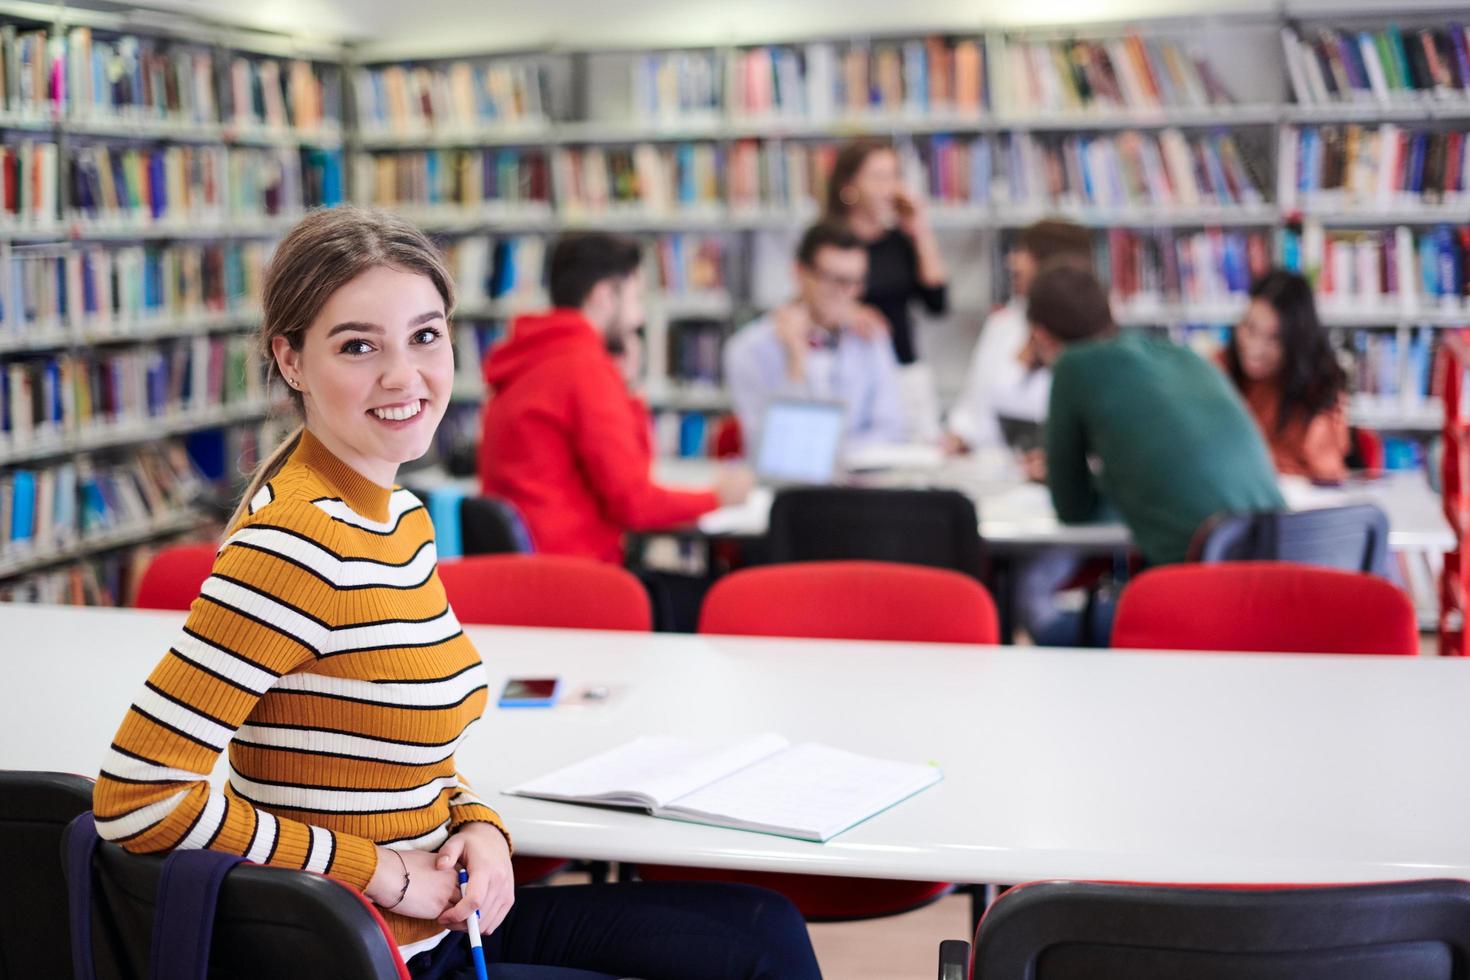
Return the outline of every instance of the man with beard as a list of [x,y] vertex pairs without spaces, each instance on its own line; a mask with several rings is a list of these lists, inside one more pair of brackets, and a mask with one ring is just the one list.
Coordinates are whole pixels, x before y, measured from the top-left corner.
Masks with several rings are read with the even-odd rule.
[[548,276],[551,311],[515,318],[506,337],[489,352],[483,368],[490,395],[483,410],[479,468],[483,493],[509,501],[523,514],[537,552],[585,557],[616,563],[623,559],[623,533],[683,525],[720,506],[742,502],[753,482],[747,469],[723,471],[711,489],[691,492],[668,489],[653,483],[651,426],[647,407],[630,391],[621,368],[630,338],[643,322],[640,247],[635,240],[596,232],[563,236],[550,253]]

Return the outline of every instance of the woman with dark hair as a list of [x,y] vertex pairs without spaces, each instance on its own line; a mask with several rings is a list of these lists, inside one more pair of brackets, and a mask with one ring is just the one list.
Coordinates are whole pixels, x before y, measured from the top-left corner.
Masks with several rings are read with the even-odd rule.
[[1239,390],[1266,439],[1278,473],[1328,481],[1342,480],[1346,473],[1346,458],[1350,444],[1346,407],[1347,379],[1316,313],[1311,286],[1302,276],[1277,268],[1256,281],[1250,292],[1250,304],[1221,357],[1222,365]]
[[922,200],[903,191],[898,156],[890,142],[877,139],[861,139],[846,144],[837,155],[827,187],[826,217],[849,228],[864,243],[869,256],[867,284],[861,301],[877,310],[887,322],[899,363],[906,366],[918,360],[909,305],[916,298],[935,316],[945,312],[947,305],[946,288],[947,272]]

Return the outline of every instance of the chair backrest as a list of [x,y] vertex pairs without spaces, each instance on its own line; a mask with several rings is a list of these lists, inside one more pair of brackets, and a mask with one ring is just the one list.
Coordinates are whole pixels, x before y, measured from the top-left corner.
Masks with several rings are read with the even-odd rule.
[[[269,977],[277,980],[405,980],[409,977],[383,919],[361,894],[322,875],[243,863],[230,871],[219,896],[209,959],[211,980],[228,980]],[[113,843],[101,842],[92,865],[92,946],[98,980],[143,980],[147,977],[156,898],[163,856],[131,854]]]
[[1288,512],[1264,512],[1245,514],[1222,514],[1209,518],[1196,533],[1191,548],[1190,560],[1205,562],[1249,560],[1279,560],[1382,575],[1388,574],[1388,519],[1382,510],[1371,504],[1357,504],[1348,506]]
[[788,489],[777,494],[771,509],[768,539],[773,562],[856,560],[890,561],[952,569],[977,577],[983,572],[977,512],[972,501],[959,491],[838,487]]
[[1419,652],[1416,610],[1404,591],[1379,577],[1281,562],[1232,562],[1215,565],[1176,565],[1147,570],[1124,589],[1116,612],[1111,641],[1114,648],[1258,652],[1413,655]]
[[1295,888],[1221,888],[1063,882],[1031,884],[1007,892],[987,912],[976,933],[972,977],[1042,980],[1095,980],[1099,978],[1219,980],[1463,980],[1470,975],[1470,882],[1422,881],[1385,884]]
[[988,591],[971,577],[958,572],[885,562],[851,561],[843,562],[809,562],[759,567],[736,572],[719,579],[703,600],[699,632],[737,635],[990,644],[998,642],[997,612]]
[[457,617],[461,622],[496,625],[643,631],[651,630],[652,618],[649,596],[636,576],[619,567],[587,559],[545,555],[483,555],[439,564],[439,575]]
[[0,894],[0,980],[27,980],[39,977],[65,979],[71,976],[67,894],[61,852],[64,830],[75,817],[91,809],[93,782],[78,775],[48,772],[0,771],[0,868],[4,868]]
[[469,496],[460,501],[460,525],[462,554],[468,555],[528,553],[534,550],[528,530],[518,511],[506,501],[491,497]]
[[187,611],[198,596],[213,567],[218,548],[216,544],[192,544],[167,547],[159,551],[149,563],[141,579],[135,603],[136,607],[146,609]]

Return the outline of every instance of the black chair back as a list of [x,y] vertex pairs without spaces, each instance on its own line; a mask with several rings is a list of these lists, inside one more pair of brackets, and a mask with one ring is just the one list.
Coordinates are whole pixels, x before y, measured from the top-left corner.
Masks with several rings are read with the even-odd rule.
[[1338,887],[1251,890],[1060,882],[1025,886],[1003,895],[986,914],[977,932],[973,977],[989,980],[1244,980],[1463,980],[1470,975],[1470,883],[1444,880]]
[[[397,980],[403,977],[391,941],[364,900],[348,888],[323,876],[243,863],[231,870],[220,892],[209,958],[209,977],[214,980]],[[146,980],[158,883],[164,860],[162,855],[135,855],[105,840],[98,847],[92,870],[93,949],[98,980]]]
[[975,504],[961,492],[945,489],[889,489],[836,487],[786,489],[777,494],[771,509],[768,539],[772,562],[848,560],[875,560],[909,563],[956,570],[979,578],[983,572],[983,556]]
[[1205,522],[1195,536],[1191,550],[1191,560],[1206,562],[1245,560],[1278,560],[1381,575],[1388,573],[1388,520],[1383,511],[1371,503],[1302,511],[1216,515]]
[[466,556],[485,554],[526,553],[532,551],[530,540],[523,521],[517,512],[504,501],[487,497],[467,496],[460,503],[462,553]]
[[61,848],[65,828],[76,817],[92,808],[92,781],[69,773],[0,771],[0,867],[4,882],[0,882],[0,980],[29,980],[36,977],[71,978],[67,895]]

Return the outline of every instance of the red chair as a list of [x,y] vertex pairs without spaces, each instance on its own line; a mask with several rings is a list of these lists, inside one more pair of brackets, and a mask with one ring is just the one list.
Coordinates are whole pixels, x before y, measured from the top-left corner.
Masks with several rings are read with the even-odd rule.
[[215,544],[195,544],[168,547],[159,551],[149,563],[140,581],[134,607],[144,609],[188,611],[212,569],[218,550]]
[[[651,630],[651,607],[646,593],[636,577],[618,567],[588,560],[556,556],[506,554],[474,556],[442,563],[437,570],[450,603],[461,622],[475,624],[642,631]],[[571,862],[560,858],[515,856],[512,864],[517,885],[542,880],[567,868]]]
[[[994,644],[999,640],[995,605],[985,588],[967,575],[948,570],[886,562],[846,561],[774,565],[736,572],[718,581],[705,598],[699,625],[700,633],[862,640]],[[851,920],[897,914],[920,907],[952,891],[953,884],[726,870],[651,865],[638,868],[644,880],[702,880],[735,881],[771,888],[788,896],[811,921]]]
[[439,576],[457,616],[463,622],[492,625],[635,631],[650,631],[653,620],[648,595],[637,578],[622,568],[586,559],[547,555],[501,554],[472,556],[439,564]]
[[1416,612],[1410,599],[1401,589],[1376,576],[1284,562],[1230,562],[1168,566],[1143,573],[1123,591],[1114,622],[1111,645],[1115,648],[1253,652],[1418,655],[1419,643]]

